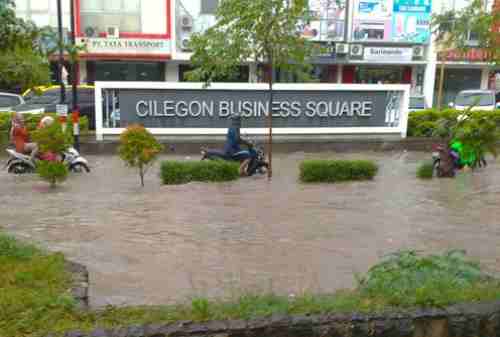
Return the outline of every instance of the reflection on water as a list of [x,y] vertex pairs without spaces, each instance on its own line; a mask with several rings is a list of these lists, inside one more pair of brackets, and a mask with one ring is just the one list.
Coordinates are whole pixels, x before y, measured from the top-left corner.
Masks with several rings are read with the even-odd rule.
[[[473,173],[462,174],[455,179],[419,181],[414,178],[418,161],[429,156],[422,153],[298,154],[278,155],[275,160],[275,176],[270,184],[264,176],[244,179],[237,182],[211,185],[198,183],[169,187],[159,186],[158,165],[150,172],[144,189],[139,188],[139,178],[115,157],[90,157],[94,166],[91,174],[73,177],[61,188],[51,192],[33,176],[16,177],[0,172],[1,227],[20,237],[36,241],[50,249],[63,251],[71,258],[88,265],[91,275],[92,305],[119,304],[158,304],[182,300],[194,295],[224,296],[239,290],[271,290],[282,293],[294,293],[307,290],[326,292],[354,285],[353,273],[366,271],[381,255],[406,247],[433,252],[453,248],[466,248],[470,255],[481,259],[491,270],[500,271],[500,262],[496,257],[500,251],[500,173],[498,164],[490,165],[487,169]],[[298,162],[305,157],[316,158],[346,157],[351,158],[373,158],[382,167],[376,181],[329,185],[303,185],[297,182]]]

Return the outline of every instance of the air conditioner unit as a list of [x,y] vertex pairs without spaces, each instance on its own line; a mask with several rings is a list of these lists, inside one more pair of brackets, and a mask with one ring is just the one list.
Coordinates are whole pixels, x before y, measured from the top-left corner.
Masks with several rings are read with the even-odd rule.
[[363,56],[363,46],[361,45],[357,45],[351,45],[350,50],[350,55],[354,57],[359,57]]
[[191,50],[189,45],[190,43],[190,38],[188,37],[186,37],[181,39],[181,50],[184,51],[189,51]]
[[85,28],[84,32],[86,37],[92,38],[93,37],[97,37],[97,28],[92,26],[89,26]]
[[108,38],[114,38],[118,39],[120,36],[119,32],[119,28],[115,26],[110,26],[106,28],[106,34]]
[[413,48],[413,57],[416,58],[423,58],[424,56],[424,52],[425,50],[423,46],[416,46],[414,47]]
[[349,48],[347,44],[341,43],[337,43],[335,46],[335,50],[336,54],[347,54],[349,52]]
[[191,16],[187,15],[182,15],[184,16],[181,16],[180,24],[182,29],[185,30],[191,30],[193,26],[193,19]]

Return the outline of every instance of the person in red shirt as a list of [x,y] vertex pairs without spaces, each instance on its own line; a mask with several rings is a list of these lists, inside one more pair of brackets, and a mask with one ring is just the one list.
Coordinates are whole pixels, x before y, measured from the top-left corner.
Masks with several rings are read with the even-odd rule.
[[30,141],[30,139],[28,131],[24,124],[24,120],[22,114],[18,113],[14,113],[12,120],[12,126],[10,134],[11,140],[14,144],[17,152],[27,154],[29,153],[32,160],[34,160],[38,152],[38,147],[36,143]]

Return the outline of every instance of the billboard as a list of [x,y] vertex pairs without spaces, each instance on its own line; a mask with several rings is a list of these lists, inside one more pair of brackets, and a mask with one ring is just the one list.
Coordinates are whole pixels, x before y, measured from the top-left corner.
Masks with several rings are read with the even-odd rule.
[[393,6],[393,0],[354,0],[353,27],[352,39],[356,41],[390,41],[391,39]]
[[299,25],[299,31],[302,37],[312,41],[343,41],[345,25],[345,0],[309,0],[307,14],[303,21]]
[[431,0],[394,0],[393,15],[392,41],[397,42],[403,42],[423,44],[428,43],[430,38],[431,4]]

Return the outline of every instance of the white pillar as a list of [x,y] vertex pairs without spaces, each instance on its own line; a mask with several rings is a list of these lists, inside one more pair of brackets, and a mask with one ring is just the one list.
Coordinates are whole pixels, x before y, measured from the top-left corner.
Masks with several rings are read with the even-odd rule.
[[481,79],[481,89],[483,90],[487,90],[489,85],[489,77],[490,71],[489,67],[485,66],[487,67],[482,68]]
[[258,81],[258,76],[257,71],[258,73],[258,68],[256,63],[250,63],[249,66],[249,83],[257,83]]
[[86,61],[80,61],[78,67],[79,65],[79,84],[87,84],[87,72]]
[[179,82],[179,65],[175,63],[169,62],[166,64],[165,71],[166,71],[165,78],[167,82]]

